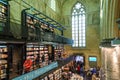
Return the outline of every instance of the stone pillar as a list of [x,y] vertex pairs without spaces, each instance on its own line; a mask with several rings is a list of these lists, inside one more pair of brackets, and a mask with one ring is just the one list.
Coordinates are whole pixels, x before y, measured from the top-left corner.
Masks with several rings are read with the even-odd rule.
[[114,26],[115,16],[115,10],[116,0],[112,1],[114,0],[112,0],[111,4],[113,2],[112,6],[113,5],[112,9],[112,13],[111,17],[112,15],[111,20],[111,37],[115,36],[114,35],[114,28],[115,24]]
[[105,80],[119,80],[120,78],[120,68],[119,70],[120,66],[119,61],[120,56],[119,58],[120,54],[120,47],[117,47],[113,48],[104,48],[100,49],[102,50],[102,60],[103,60],[102,64],[103,62],[102,66],[104,70],[105,74]]

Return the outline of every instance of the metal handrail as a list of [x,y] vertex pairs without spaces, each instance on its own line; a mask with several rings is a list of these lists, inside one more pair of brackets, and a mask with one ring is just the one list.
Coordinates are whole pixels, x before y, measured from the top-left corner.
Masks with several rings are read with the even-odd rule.
[[[37,15],[42,15],[43,17],[44,18],[45,18],[58,25],[55,27],[54,24],[50,23],[52,24],[48,23],[53,26],[59,30],[65,30],[66,28],[61,25],[61,24],[49,17],[38,10],[34,8],[32,7],[34,6],[32,6],[23,0],[22,0],[23,2],[29,6],[30,6],[30,9],[28,10],[33,10],[37,12],[38,13],[33,14],[34,16]],[[42,19],[41,17],[40,19]],[[46,22],[47,22],[47,21],[46,20]],[[49,21],[48,20],[48,22],[49,22]]]
[[2,0],[4,1],[0,0],[0,2],[6,5],[8,5],[5,1],[7,0]]

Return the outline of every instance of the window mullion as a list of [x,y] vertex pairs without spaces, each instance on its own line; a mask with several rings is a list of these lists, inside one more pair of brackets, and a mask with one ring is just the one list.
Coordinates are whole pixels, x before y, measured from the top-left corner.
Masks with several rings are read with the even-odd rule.
[[[84,13],[85,15],[84,6],[79,3],[78,3],[73,7],[72,20],[72,39],[73,39],[75,43],[74,43],[73,47],[85,47],[86,43],[86,42],[85,38],[86,40],[85,36],[86,38],[85,34],[86,30],[85,32],[86,28],[85,30],[85,19],[84,19],[85,17]],[[82,16],[83,14],[84,16]]]
[[79,24],[80,26],[79,21],[79,12],[77,16],[78,18],[78,47],[80,47],[79,42]]

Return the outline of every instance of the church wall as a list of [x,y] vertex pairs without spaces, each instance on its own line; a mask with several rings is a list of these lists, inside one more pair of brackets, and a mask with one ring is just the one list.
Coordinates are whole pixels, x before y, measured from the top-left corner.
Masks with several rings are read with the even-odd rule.
[[89,66],[88,57],[91,56],[97,56],[98,59],[97,64],[99,67],[101,63],[100,60],[100,51],[99,47],[100,35],[100,19],[99,14],[100,16],[99,11],[100,13],[99,9],[100,11],[99,6],[100,8],[99,4],[100,4],[99,0],[95,1],[97,0],[90,1],[92,0],[68,0],[70,1],[66,1],[63,6],[62,10],[63,20],[62,18],[63,23],[67,29],[64,33],[65,36],[69,38],[72,38],[72,35],[71,31],[72,33],[71,19],[72,7],[76,4],[74,3],[80,2],[85,6],[86,12],[86,48],[80,49],[82,48],[73,48],[71,45],[66,47],[67,49],[66,48],[66,52],[68,55],[71,54],[78,53],[84,55],[85,57],[85,67],[88,68]]

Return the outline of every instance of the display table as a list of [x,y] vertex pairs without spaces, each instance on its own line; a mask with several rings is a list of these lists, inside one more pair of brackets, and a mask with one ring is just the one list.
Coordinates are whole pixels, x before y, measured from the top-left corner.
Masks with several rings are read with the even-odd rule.
[[72,78],[71,76],[70,80],[83,80],[83,77],[79,76],[81,75],[76,74],[72,74]]

